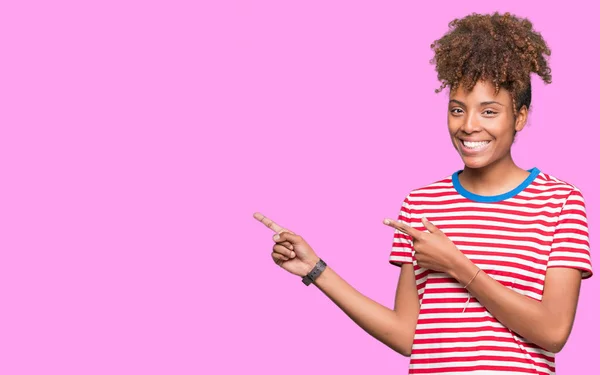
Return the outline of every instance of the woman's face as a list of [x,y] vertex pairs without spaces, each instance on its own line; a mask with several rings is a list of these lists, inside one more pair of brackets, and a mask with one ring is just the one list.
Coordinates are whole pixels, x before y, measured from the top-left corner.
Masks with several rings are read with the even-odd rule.
[[481,168],[510,156],[510,149],[514,140],[515,131],[520,131],[524,127],[527,116],[527,109],[523,107],[515,120],[513,113],[512,100],[510,93],[502,87],[496,96],[493,83],[483,81],[479,81],[469,94],[460,87],[450,94],[448,113],[448,128],[454,146],[463,160],[466,168]]

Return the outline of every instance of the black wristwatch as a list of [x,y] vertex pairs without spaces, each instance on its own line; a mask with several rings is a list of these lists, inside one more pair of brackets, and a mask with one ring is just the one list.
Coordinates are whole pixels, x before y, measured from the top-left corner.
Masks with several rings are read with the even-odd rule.
[[322,259],[319,259],[319,260],[314,267],[307,275],[302,278],[302,282],[307,286],[308,286],[312,283],[314,283],[317,277],[323,272],[327,265]]

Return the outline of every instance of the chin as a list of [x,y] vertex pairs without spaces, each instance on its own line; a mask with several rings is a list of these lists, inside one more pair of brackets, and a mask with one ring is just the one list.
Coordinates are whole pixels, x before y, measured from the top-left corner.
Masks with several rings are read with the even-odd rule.
[[485,167],[489,165],[490,164],[488,160],[484,160],[477,158],[466,157],[462,157],[462,160],[465,166],[465,168],[473,169],[477,169]]

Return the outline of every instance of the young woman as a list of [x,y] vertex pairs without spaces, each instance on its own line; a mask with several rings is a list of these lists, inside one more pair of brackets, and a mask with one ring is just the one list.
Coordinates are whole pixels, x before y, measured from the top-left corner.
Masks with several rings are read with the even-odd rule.
[[313,283],[369,334],[396,351],[411,358],[409,373],[446,374],[468,373],[487,374],[555,374],[554,356],[565,344],[572,328],[582,279],[592,276],[584,198],[576,187],[535,168],[525,170],[516,165],[510,154],[515,135],[525,127],[531,99],[530,73],[537,73],[546,84],[552,81],[546,57],[551,53],[541,35],[533,30],[530,21],[511,15],[471,15],[451,22],[449,32],[432,44],[437,73],[442,85],[437,93],[449,85],[448,126],[451,141],[464,163],[464,168],[441,180],[411,192],[404,200],[397,221],[386,219],[383,223],[395,228],[390,263],[401,267],[394,310],[383,306],[358,292],[322,261],[302,237],[279,226],[259,213],[253,215],[275,231],[272,259],[282,268],[303,278],[306,284]]

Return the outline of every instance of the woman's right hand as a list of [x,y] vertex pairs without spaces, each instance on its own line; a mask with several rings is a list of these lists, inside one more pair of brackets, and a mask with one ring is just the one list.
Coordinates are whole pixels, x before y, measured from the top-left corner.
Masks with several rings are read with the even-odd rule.
[[253,216],[275,232],[273,239],[275,243],[273,246],[271,256],[274,262],[287,271],[298,276],[303,277],[311,271],[319,260],[319,258],[311,247],[302,237],[287,229],[281,227],[274,222],[263,215],[257,212]]

